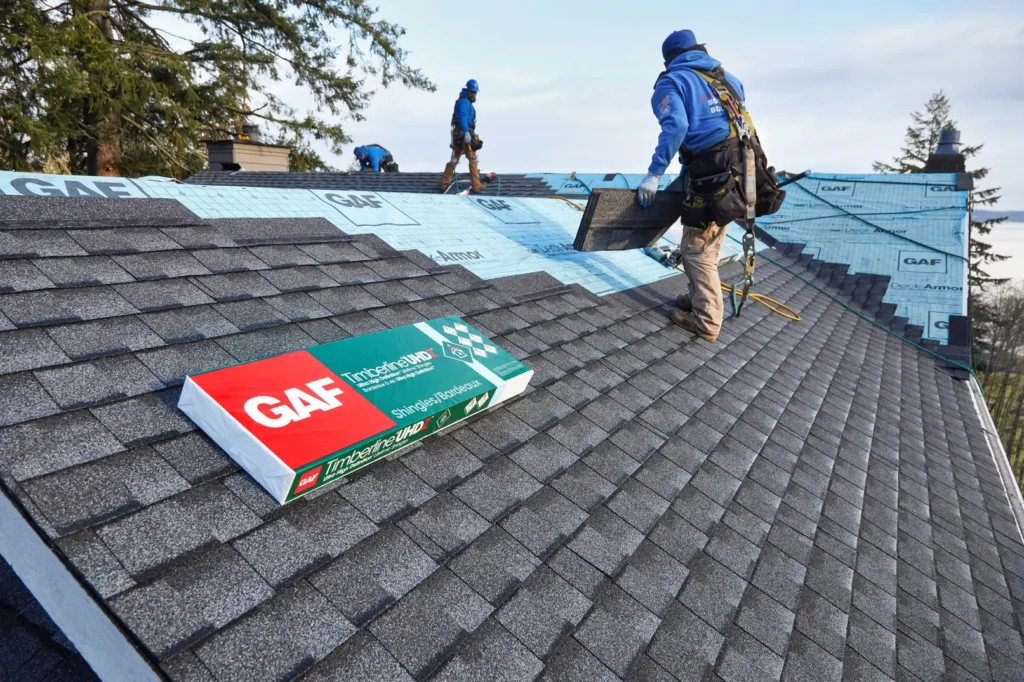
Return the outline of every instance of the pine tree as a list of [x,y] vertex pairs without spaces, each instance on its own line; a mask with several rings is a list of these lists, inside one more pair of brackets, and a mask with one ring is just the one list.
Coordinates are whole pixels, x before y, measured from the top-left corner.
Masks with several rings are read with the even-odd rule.
[[[397,45],[405,29],[377,17],[375,8],[357,0],[8,0],[0,14],[0,168],[24,171],[56,170],[69,173],[188,176],[205,166],[204,140],[232,137],[246,121],[260,124],[269,139],[285,139],[297,145],[293,160],[302,169],[327,169],[326,163],[308,146],[312,140],[322,141],[335,154],[350,140],[339,120],[347,116],[359,121],[372,95],[367,78],[432,91],[434,86],[420,71],[408,65],[406,52]],[[298,111],[273,91],[279,83],[293,83],[310,94],[316,111]],[[328,32],[340,28],[348,34],[347,45],[334,45]]]

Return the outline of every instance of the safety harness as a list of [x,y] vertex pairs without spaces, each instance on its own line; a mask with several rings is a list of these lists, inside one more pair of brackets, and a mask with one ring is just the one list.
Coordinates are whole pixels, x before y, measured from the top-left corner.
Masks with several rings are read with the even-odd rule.
[[719,66],[710,72],[693,69],[714,91],[729,120],[730,132],[726,140],[705,152],[693,153],[683,147],[680,151],[692,172],[683,210],[684,224],[707,226],[711,221],[722,226],[739,219],[743,221],[745,231],[742,241],[744,270],[742,284],[732,288],[740,291],[739,303],[733,297],[734,315],[739,316],[748,297],[755,270],[755,218],[777,212],[786,193],[780,190],[773,168],[768,167],[752,120],[742,103],[742,99],[727,80],[723,69]]
[[730,128],[730,138],[738,138],[743,152],[744,166],[744,189],[745,209],[744,222],[745,232],[742,238],[744,272],[739,303],[734,305],[737,318],[741,313],[742,309],[748,298],[755,270],[755,236],[754,232],[756,213],[756,159],[753,143],[756,132],[751,118],[742,103],[724,77],[719,78],[701,70],[696,72],[714,89],[729,118]]

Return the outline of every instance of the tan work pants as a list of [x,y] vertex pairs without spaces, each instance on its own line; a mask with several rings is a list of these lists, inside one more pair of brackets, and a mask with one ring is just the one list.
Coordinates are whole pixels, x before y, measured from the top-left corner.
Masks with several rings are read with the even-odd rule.
[[681,242],[682,263],[689,282],[692,316],[702,335],[717,339],[720,331],[723,317],[723,298],[718,268],[721,248],[726,235],[727,228],[713,223],[705,229],[683,226],[683,234]]

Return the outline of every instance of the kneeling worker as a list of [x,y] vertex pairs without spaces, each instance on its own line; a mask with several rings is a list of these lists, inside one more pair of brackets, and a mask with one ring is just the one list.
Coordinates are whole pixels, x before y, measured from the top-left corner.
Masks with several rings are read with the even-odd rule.
[[460,159],[464,154],[469,162],[469,172],[472,192],[482,192],[486,187],[481,183],[476,151],[483,145],[475,134],[476,114],[474,105],[479,91],[477,80],[469,80],[456,102],[451,123],[451,142],[452,156],[445,169],[439,185],[439,190],[444,193],[449,187]]
[[398,165],[389,151],[378,144],[373,144],[356,147],[353,152],[360,164],[360,172],[398,172]]
[[668,312],[672,322],[710,342],[716,341],[722,325],[723,299],[718,269],[721,249],[729,223],[744,216],[746,207],[742,188],[745,168],[744,149],[740,133],[748,133],[755,155],[758,214],[773,213],[781,202],[774,170],[768,168],[751,120],[745,108],[745,97],[742,82],[721,68],[720,62],[712,58],[689,30],[673,32],[663,43],[662,51],[666,69],[657,79],[651,105],[662,129],[648,173],[638,188],[637,201],[646,208],[654,200],[661,178],[678,150],[685,173],[668,190],[679,184],[683,233],[680,251],[689,286],[689,295],[680,295],[676,301],[679,308]]

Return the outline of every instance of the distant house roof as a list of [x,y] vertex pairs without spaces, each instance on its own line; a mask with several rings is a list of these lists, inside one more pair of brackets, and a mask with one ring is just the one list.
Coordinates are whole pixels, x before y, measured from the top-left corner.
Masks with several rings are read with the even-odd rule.
[[[441,264],[414,250],[397,250],[370,231],[353,235],[319,218],[202,219],[173,201],[1,197],[0,216],[0,478],[5,496],[31,524],[23,536],[50,547],[97,608],[142,660],[173,680],[526,679],[1014,679],[1024,664],[1024,544],[1014,512],[1020,492],[1000,471],[1002,453],[975,383],[952,377],[946,365],[862,317],[890,280],[812,259],[791,246],[763,252],[756,289],[799,309],[804,321],[793,324],[755,304],[726,322],[718,344],[707,344],[667,324],[664,313],[683,286],[681,278],[658,279],[602,296],[539,271],[484,280],[457,264]],[[278,505],[174,407],[184,375],[444,315],[462,316],[536,371],[528,394],[292,504]],[[0,526],[0,545],[16,570],[21,549]],[[103,657],[87,635],[71,638],[90,662]],[[35,583],[60,626],[63,615],[42,581]],[[0,645],[0,671],[18,653]],[[728,265],[722,277],[738,279],[738,265]]]

